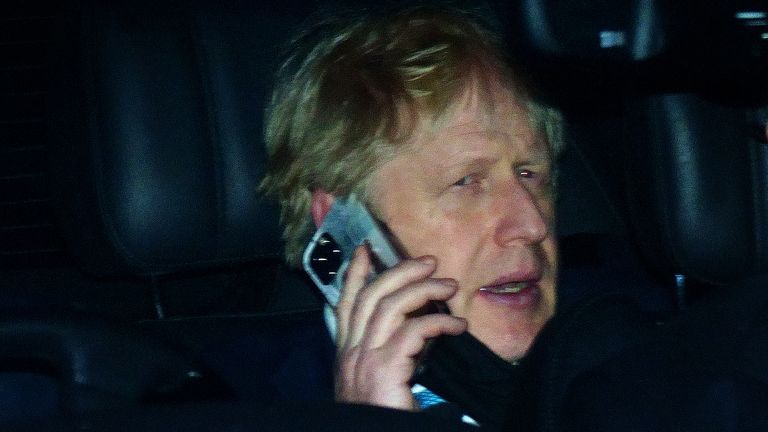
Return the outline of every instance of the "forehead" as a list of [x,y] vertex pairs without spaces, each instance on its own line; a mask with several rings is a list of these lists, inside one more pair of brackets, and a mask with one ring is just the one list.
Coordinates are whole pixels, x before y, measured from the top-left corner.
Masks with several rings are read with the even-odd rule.
[[532,125],[527,106],[527,99],[509,87],[503,85],[497,80],[490,79],[483,82],[475,81],[466,87],[457,100],[442,113],[430,119],[421,119],[409,141],[408,151],[426,151],[425,147],[446,147],[456,140],[461,141],[463,148],[486,145],[488,141],[500,141],[521,144],[530,150],[540,150],[546,153],[546,148]]

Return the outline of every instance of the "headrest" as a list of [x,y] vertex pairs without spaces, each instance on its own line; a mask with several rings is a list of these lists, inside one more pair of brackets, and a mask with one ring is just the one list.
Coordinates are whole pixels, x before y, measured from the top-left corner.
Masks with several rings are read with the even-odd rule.
[[262,112],[280,44],[289,37],[301,14],[293,14],[298,7],[288,0],[265,15],[259,2],[235,1],[213,2],[91,2],[82,2],[61,30],[62,44],[54,52],[58,55],[52,107],[56,179],[67,237],[83,266],[96,274],[120,273],[155,274],[251,261],[264,256],[277,256],[281,250],[275,203],[258,198],[257,187],[265,167],[265,154],[262,148]]
[[733,60],[743,57],[768,57],[768,46],[763,35],[768,31],[768,7],[763,0],[744,0],[737,2],[717,2],[645,0],[612,1],[608,0],[591,0],[570,2],[555,0],[522,0],[510,3],[508,16],[512,21],[511,29],[516,44],[528,51],[544,56],[577,59],[600,59],[622,62],[643,61],[659,57],[667,57],[672,61],[683,56],[705,60]]
[[528,50],[547,56],[593,58],[597,57],[620,60],[641,60],[657,55],[666,48],[659,8],[653,1],[634,0],[617,2],[607,1],[590,1],[568,2],[548,0],[526,0],[514,3],[510,16],[516,22],[519,33],[516,38]]
[[749,275],[768,271],[768,148],[764,137],[765,112],[755,107],[725,104],[690,94],[668,94],[639,98],[628,107],[627,156],[626,161],[629,217],[636,239],[643,249],[646,257],[656,268],[669,274],[682,274],[708,283],[729,283]]

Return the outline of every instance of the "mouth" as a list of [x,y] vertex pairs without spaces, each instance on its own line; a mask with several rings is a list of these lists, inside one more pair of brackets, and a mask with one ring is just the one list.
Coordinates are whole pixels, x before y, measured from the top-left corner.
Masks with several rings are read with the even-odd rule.
[[498,285],[482,287],[480,289],[481,292],[488,292],[494,294],[515,294],[519,293],[528,286],[528,281],[523,281],[521,282],[511,282]]
[[511,281],[507,281],[481,287],[479,293],[481,297],[490,302],[519,309],[534,307],[538,302],[541,295],[538,282],[538,279],[527,279],[529,280]]

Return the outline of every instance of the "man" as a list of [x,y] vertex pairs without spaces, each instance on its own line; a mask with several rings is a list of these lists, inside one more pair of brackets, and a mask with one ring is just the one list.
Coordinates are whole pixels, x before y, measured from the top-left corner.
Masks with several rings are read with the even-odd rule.
[[[280,198],[288,262],[296,265],[315,227],[320,225],[336,199],[355,193],[390,232],[406,256],[400,264],[367,283],[372,258],[364,246],[356,250],[335,315],[337,320],[336,398],[340,401],[364,403],[410,410],[418,409],[410,384],[418,356],[430,338],[467,332],[510,365],[525,356],[535,337],[555,312],[558,262],[554,231],[554,184],[552,162],[560,146],[557,113],[534,102],[516,70],[506,63],[498,37],[475,16],[458,10],[416,7],[390,13],[325,20],[307,30],[292,42],[278,75],[267,118],[266,137],[271,165],[263,187]],[[451,314],[420,314],[429,301],[445,301]]]

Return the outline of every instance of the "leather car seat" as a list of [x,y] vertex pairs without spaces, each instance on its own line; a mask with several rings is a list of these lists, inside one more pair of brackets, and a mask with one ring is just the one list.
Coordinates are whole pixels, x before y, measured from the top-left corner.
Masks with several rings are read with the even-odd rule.
[[735,284],[748,277],[768,272],[768,197],[766,137],[762,135],[765,112],[760,104],[768,103],[761,95],[768,92],[760,88],[761,83],[755,82],[754,101],[720,101],[692,93],[657,94],[635,99],[628,109],[626,158],[628,215],[637,241],[646,259],[657,272],[690,284],[714,287]]
[[280,265],[281,243],[275,203],[259,196],[257,189],[267,159],[262,149],[262,112],[280,44],[287,39],[302,14],[299,2],[285,2],[264,14],[260,3],[233,0],[222,2],[81,2],[63,22],[60,43],[54,50],[57,64],[51,113],[54,185],[58,193],[59,219],[69,247],[80,269],[99,278],[105,290],[120,288],[116,281],[143,281],[151,290],[136,290],[135,296],[146,297],[149,292],[158,317],[202,313],[229,313],[238,309],[218,310],[191,301],[215,303],[217,289],[222,297],[228,284],[246,285],[259,302],[246,312],[317,307],[317,300],[298,283],[290,283]]
[[[768,70],[768,49],[757,49],[742,57],[744,38],[733,47],[733,59],[714,68],[705,67],[723,58],[684,57],[664,63],[668,80],[659,82],[660,75],[652,76],[626,104],[624,130],[623,182],[626,186],[622,210],[627,218],[629,230],[648,266],[658,279],[675,281],[680,314],[672,320],[648,333],[641,342],[574,380],[559,411],[552,413],[552,430],[765,430],[768,420],[763,409],[768,381],[764,366],[768,338],[766,289],[768,270],[766,242],[768,172],[765,129],[768,118],[768,85],[764,79]],[[688,82],[681,81],[678,75],[683,64]]]
[[271,350],[277,356],[291,348],[274,333],[295,331],[316,322],[320,303],[303,279],[281,266],[281,244],[275,203],[260,198],[256,190],[266,162],[261,145],[262,110],[280,43],[289,37],[303,14],[303,1],[287,1],[263,14],[264,3],[233,0],[221,2],[196,1],[72,2],[57,19],[56,41],[51,47],[51,76],[48,111],[51,183],[57,203],[59,232],[65,238],[76,268],[74,281],[53,279],[45,289],[67,299],[62,304],[28,305],[5,314],[1,331],[10,338],[0,355],[3,367],[0,384],[11,384],[4,398],[31,392],[38,404],[1,419],[0,423],[48,414],[146,401],[168,377],[183,387],[200,374],[198,354],[212,344],[223,344],[246,333],[273,335]]

